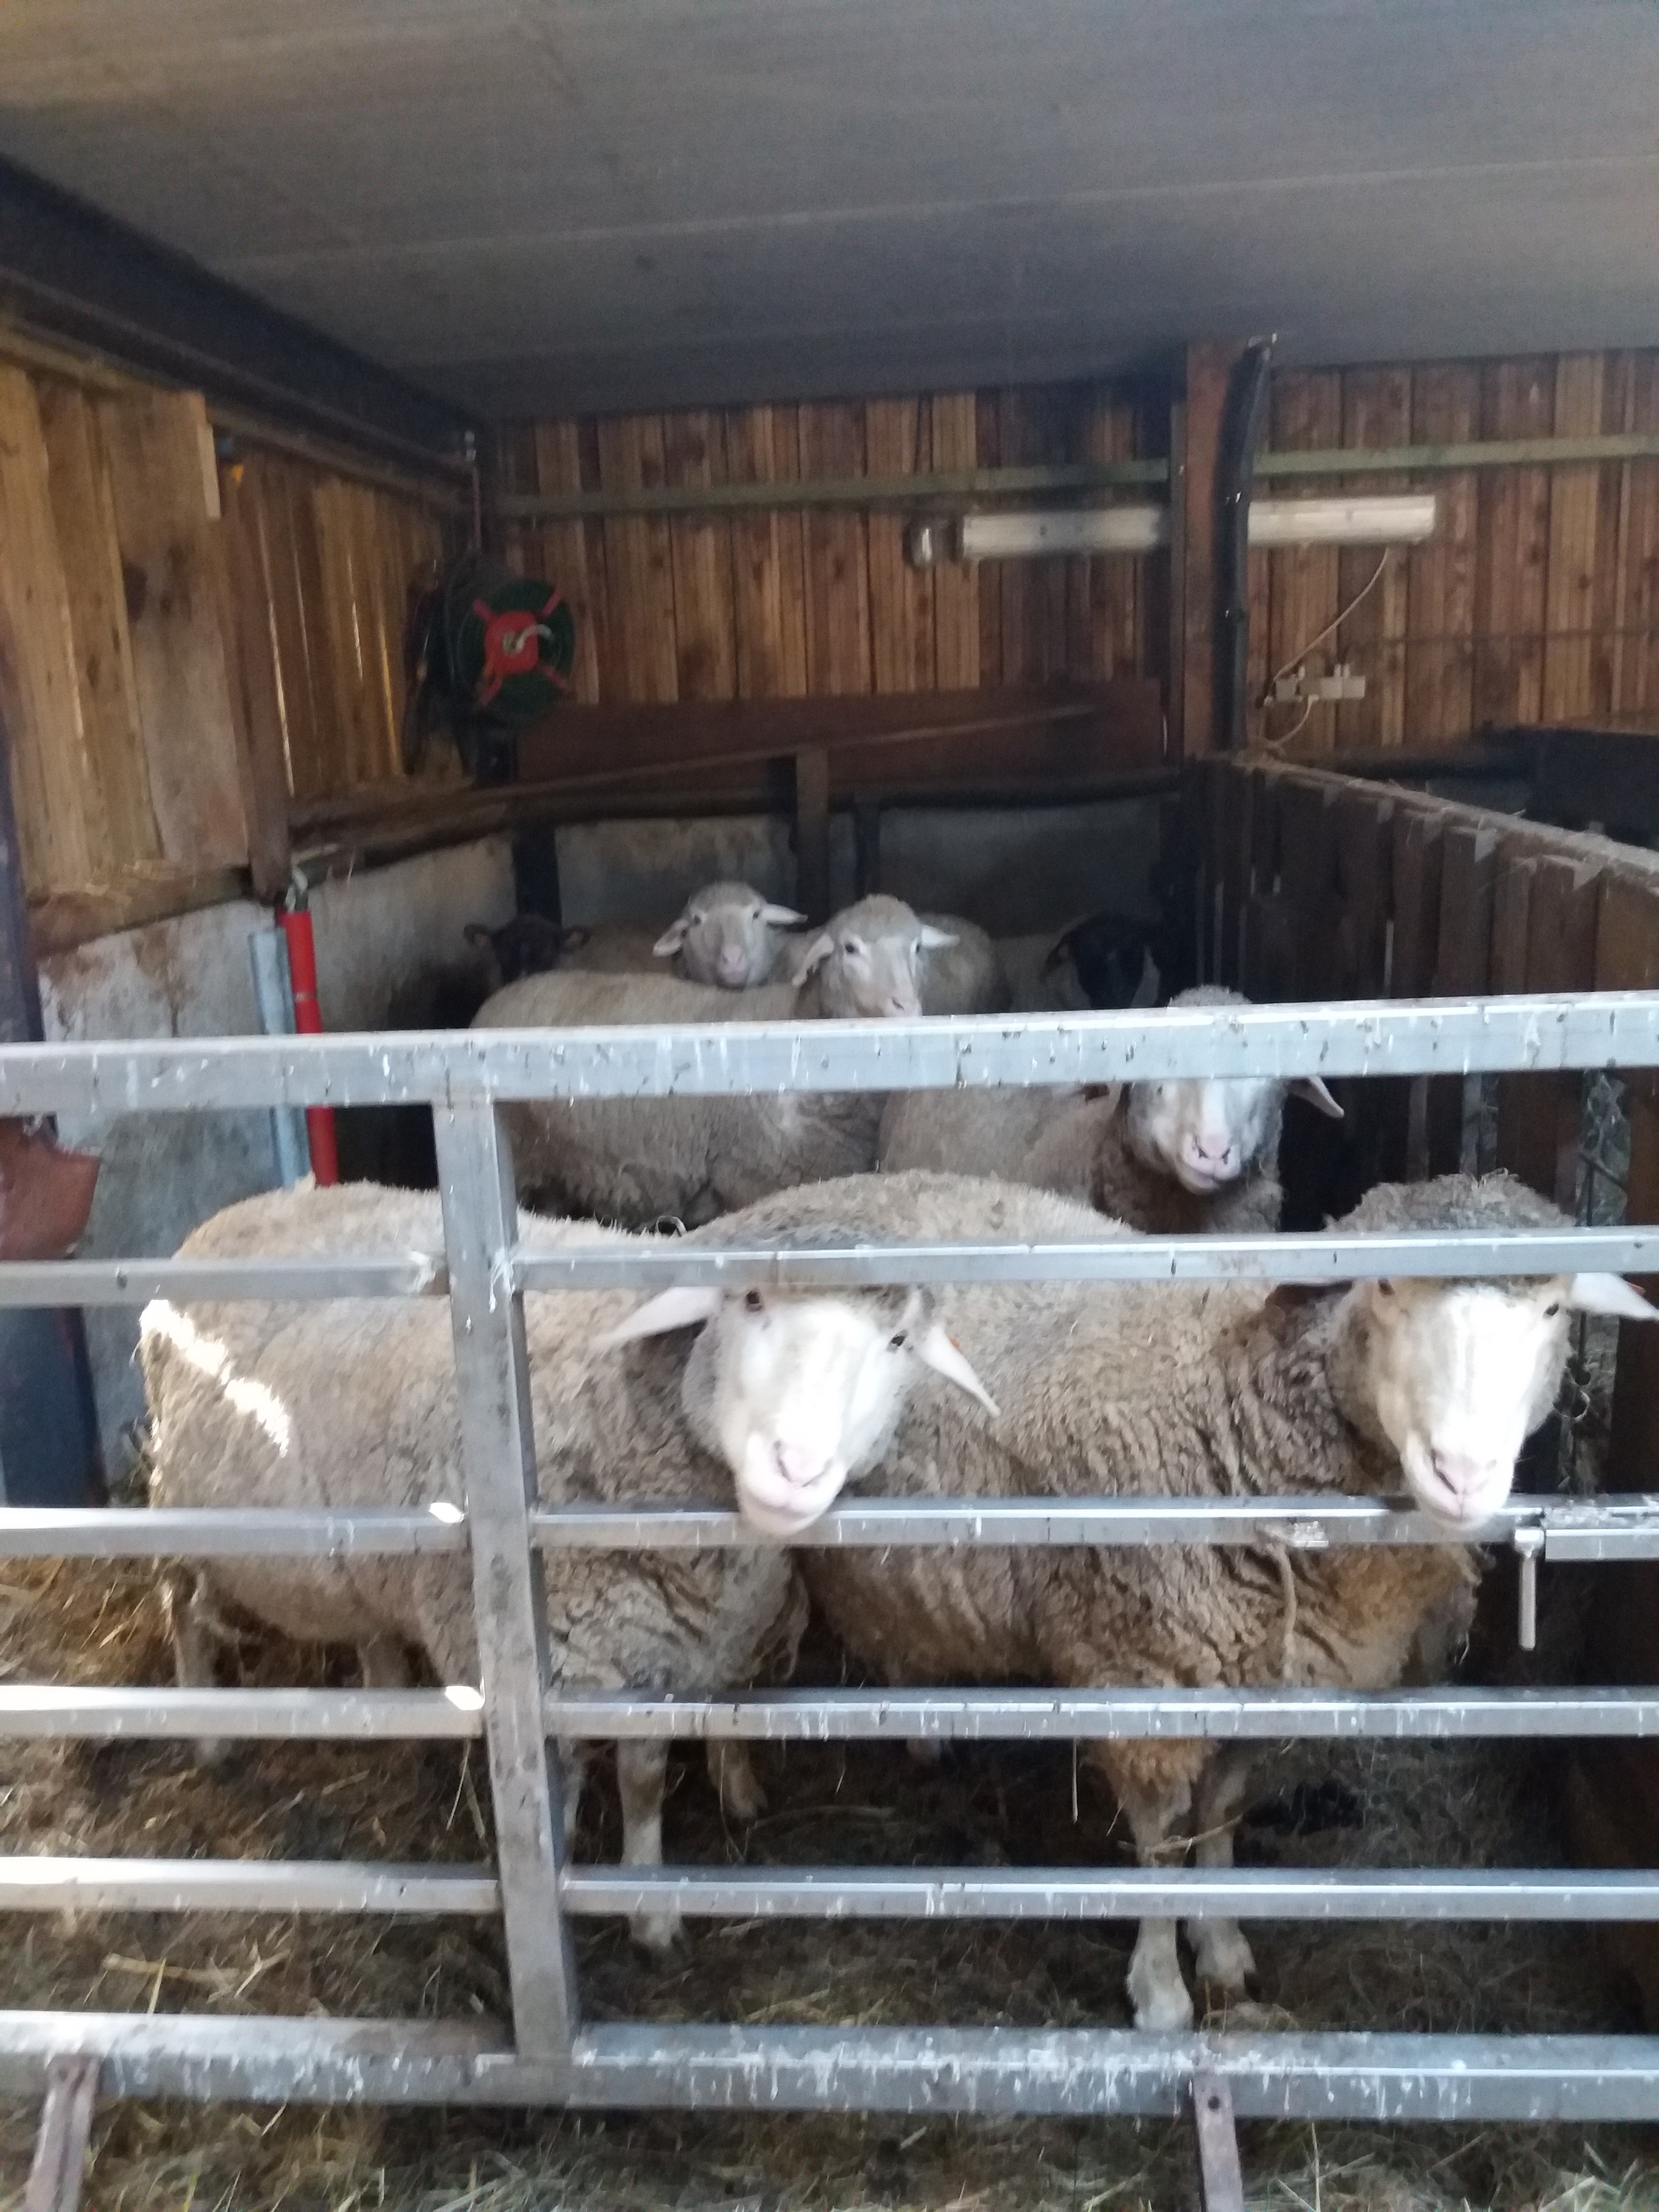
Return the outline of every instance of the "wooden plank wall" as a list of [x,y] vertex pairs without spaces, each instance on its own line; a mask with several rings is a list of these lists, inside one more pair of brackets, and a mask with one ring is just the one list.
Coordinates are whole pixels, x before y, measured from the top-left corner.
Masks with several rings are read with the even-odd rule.
[[[1367,678],[1364,701],[1254,712],[1250,735],[1294,758],[1403,744],[1416,751],[1459,743],[1481,726],[1621,719],[1659,727],[1659,459],[1615,464],[1274,480],[1261,489],[1276,498],[1327,491],[1434,491],[1441,505],[1437,535],[1422,546],[1396,552],[1332,641],[1309,645],[1371,580],[1379,556],[1370,550],[1297,549],[1251,556],[1252,698],[1259,702],[1277,671],[1303,656],[1316,674],[1344,659]],[[1273,378],[1270,445],[1276,449],[1358,448],[1659,430],[1659,352],[1622,352],[1279,374]]]
[[80,915],[120,914],[123,893],[250,866],[262,890],[285,878],[288,803],[395,778],[403,702],[402,640],[409,586],[440,552],[441,523],[416,500],[251,445],[221,460],[201,396],[141,386],[91,388],[0,362],[0,710],[9,733],[25,879],[32,903],[70,902]]
[[[575,606],[581,640],[575,696],[588,704],[1030,689],[1056,680],[1159,675],[1165,659],[1141,560],[1122,556],[913,570],[902,557],[903,514],[778,511],[729,517],[605,520],[509,526],[503,536],[509,561],[558,585]],[[1127,390],[1059,386],[828,404],[787,405],[506,426],[496,438],[495,484],[506,495],[623,492],[661,486],[904,476],[1054,460],[1134,457],[1137,408]]]
[[[1338,775],[1275,764],[1209,762],[1191,784],[1192,849],[1200,856],[1219,976],[1259,1000],[1659,988],[1659,855]],[[1573,1206],[1580,1128],[1580,1079],[1549,1073],[1504,1077],[1498,1085],[1494,1160],[1486,1158],[1458,1079],[1337,1083],[1358,1146],[1358,1183],[1501,1164],[1559,1203]],[[1659,1753],[1650,1743],[1613,1741],[1576,1747],[1556,1775],[1575,1863],[1649,1867],[1659,1838]],[[1601,1684],[1652,1683],[1659,1665],[1658,1569],[1595,1567],[1583,1679]],[[1609,1491],[1652,1491],[1659,1443],[1659,1329],[1621,1323],[1604,1480]],[[1632,1222],[1659,1221],[1659,1076],[1644,1070],[1627,1077],[1632,1136],[1626,1214]],[[1515,1578],[1500,1562],[1484,1586],[1474,1658],[1481,1674],[1509,1682],[1534,1679],[1516,1649]],[[1605,1931],[1609,1955],[1638,1984],[1650,2028],[1659,2027],[1659,1930],[1623,1927]],[[1540,1586],[1546,1605],[1563,1589],[1558,1568]],[[1285,1158],[1287,1195],[1296,1164]]]

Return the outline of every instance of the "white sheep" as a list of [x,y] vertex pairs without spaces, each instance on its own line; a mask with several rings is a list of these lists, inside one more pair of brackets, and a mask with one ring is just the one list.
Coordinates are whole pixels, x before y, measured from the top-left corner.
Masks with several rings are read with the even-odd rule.
[[[1000,1012],[1010,1006],[1010,994],[996,944],[982,928],[960,917],[926,911],[918,915],[922,929],[917,968],[918,1011],[931,1017]],[[777,972],[780,978],[798,981],[807,973],[815,940],[805,939],[786,948]],[[866,908],[901,903],[874,893],[860,903]]]
[[[757,1496],[829,1497],[886,1446],[914,1380],[925,1366],[984,1396],[921,1293],[878,1291],[805,1296],[672,1290],[636,1314],[627,1292],[528,1295],[524,1310],[540,1498],[544,1504],[717,1502],[739,1473]],[[461,1503],[459,1424],[447,1303],[437,1298],[265,1304],[152,1302],[141,1318],[140,1356],[152,1422],[152,1503],[160,1507],[428,1507]],[[771,1547],[657,1553],[552,1550],[544,1556],[554,1687],[720,1693],[791,1665],[805,1611],[788,1553]],[[367,1682],[386,1687],[405,1680],[405,1647],[423,1650],[443,1683],[477,1680],[470,1565],[463,1553],[415,1558],[215,1559],[173,1607],[178,1679],[187,1687],[212,1682],[225,1601],[299,1641],[358,1645]],[[438,1199],[357,1184],[323,1189],[307,1184],[228,1207],[185,1239],[184,1258],[442,1254]],[[617,1746],[626,1863],[659,1865],[665,1740]],[[751,1818],[762,1802],[740,1747],[711,1747],[710,1767],[729,1810]],[[521,1217],[520,1241],[532,1249],[628,1242],[617,1231]],[[564,1814],[573,1825],[581,1780],[580,1759],[568,1758]],[[635,1931],[653,1948],[672,1938],[673,1919],[658,1916]]]
[[[507,1108],[520,1189],[552,1194],[561,1206],[641,1228],[669,1217],[693,1225],[786,1185],[867,1170],[873,1164],[882,1094],[550,1100]],[[746,1023],[819,1018],[909,1018],[918,1014],[917,960],[941,936],[897,900],[877,895],[848,908],[807,944],[802,981],[731,993],[665,977],[556,973],[526,979],[494,996],[479,1012],[474,1025],[502,1028],[566,1028],[624,1024]]]
[[[894,1684],[1043,1680],[1069,1688],[1291,1685],[1376,1691],[1402,1679],[1419,1626],[1473,1583],[1468,1543],[1508,1496],[1521,1443],[1549,1414],[1565,1369],[1571,1310],[1654,1319],[1656,1311],[1618,1277],[1583,1274],[1540,1280],[1413,1280],[1293,1290],[1248,1284],[961,1285],[942,1295],[939,1317],[1001,1407],[996,1419],[933,1389],[920,1391],[866,1486],[878,1494],[999,1496],[1372,1494],[1401,1490],[1445,1528],[1445,1547],[1293,1548],[1279,1545],[873,1551],[827,1547],[802,1553],[810,1589],[848,1647]],[[779,1194],[751,1212],[746,1235],[808,1235],[819,1218],[880,1237],[1024,1243],[1121,1237],[1119,1226],[1053,1193],[921,1173]],[[1118,1796],[1144,1863],[1164,1863],[1193,1836],[1200,1867],[1226,1866],[1249,1773],[1247,1756],[1195,1740],[1120,1739],[1082,1746]],[[1356,1232],[1556,1228],[1565,1218],[1512,1178],[1452,1178],[1375,1189],[1343,1225]],[[1127,1980],[1139,2026],[1175,2029],[1192,2021],[1171,1920],[1143,1923]],[[1239,1993],[1254,1963],[1236,1923],[1207,1917],[1189,1927],[1200,1978]],[[822,1485],[802,1495],[793,1533],[803,1534],[827,1503]],[[776,1498],[760,1501],[768,1527],[779,1526]]]
[[[1337,1120],[1343,1110],[1318,1079],[1205,1078],[1133,1082],[1074,1103],[1047,1123],[1028,1153],[1003,1171],[1013,1179],[1087,1200],[1103,1212],[1149,1233],[1187,1234],[1270,1232],[1278,1227],[1282,1198],[1277,1161],[1285,1099],[1295,1094]],[[1176,997],[1171,1006],[1228,1007],[1249,1002],[1220,987],[1200,987]],[[917,1158],[912,1164],[945,1166],[944,1159]]]
[[567,969],[586,972],[650,974],[669,961],[672,973],[687,981],[732,990],[745,990],[775,980],[787,951],[798,941],[782,933],[804,927],[807,917],[789,908],[769,902],[745,883],[722,880],[692,892],[677,919],[663,932],[625,926],[604,927],[588,933],[586,943],[572,950],[561,964]]

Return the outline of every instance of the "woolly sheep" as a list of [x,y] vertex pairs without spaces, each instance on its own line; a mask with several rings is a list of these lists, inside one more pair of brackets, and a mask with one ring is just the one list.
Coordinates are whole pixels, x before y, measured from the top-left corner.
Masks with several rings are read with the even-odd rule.
[[[1538,1281],[1408,1280],[1296,1290],[1251,1285],[961,1285],[941,1295],[939,1318],[1001,1407],[996,1419],[931,1389],[918,1392],[868,1486],[889,1495],[1373,1494],[1404,1489],[1446,1529],[1446,1546],[1292,1550],[1276,1545],[950,1551],[810,1549],[802,1554],[810,1589],[850,1650],[894,1683],[1042,1679],[1065,1687],[1269,1685],[1377,1690],[1400,1681],[1420,1625],[1474,1583],[1468,1543],[1508,1495],[1521,1443],[1549,1413],[1565,1366],[1570,1310],[1655,1318],[1638,1292],[1613,1276],[1578,1275]],[[1087,1241],[1128,1233],[1071,1200],[1030,1188],[924,1174],[780,1194],[751,1212],[750,1234],[810,1234],[815,1218],[925,1240]],[[1118,1796],[1145,1863],[1160,1863],[1191,1833],[1200,1866],[1225,1866],[1248,1781],[1248,1758],[1204,1741],[1120,1739],[1082,1746]],[[1510,1177],[1456,1177],[1375,1190],[1344,1224],[1354,1231],[1555,1227],[1565,1217]],[[1171,1921],[1142,1925],[1127,1982],[1139,2027],[1179,2028],[1193,2018]],[[1206,1918],[1189,1928],[1200,1978],[1237,1994],[1254,1963],[1237,1923]],[[798,1535],[823,1506],[817,1491],[795,1524]]]
[[749,989],[779,977],[785,952],[795,941],[781,933],[805,925],[805,915],[769,901],[747,884],[722,880],[692,892],[677,919],[663,933],[625,925],[599,928],[562,964],[583,972],[647,974],[659,972],[662,962],[672,962],[671,972],[684,980],[731,990]]
[[[1152,1234],[1251,1233],[1277,1229],[1281,1201],[1277,1157],[1285,1097],[1298,1096],[1336,1120],[1343,1110],[1317,1079],[1249,1078],[1136,1082],[1076,1103],[1047,1126],[1011,1178],[1087,1200],[1102,1212]],[[1249,1004],[1239,994],[1217,987],[1203,987],[1179,994],[1172,1006],[1224,1007]]]
[[[672,1291],[631,1315],[628,1293],[530,1295],[524,1308],[541,1501],[703,1502],[726,1493],[738,1472],[764,1498],[769,1483],[805,1498],[830,1496],[884,1449],[923,1365],[984,1394],[921,1294],[889,1290],[805,1297]],[[151,1502],[163,1507],[393,1505],[406,1509],[460,1502],[460,1442],[447,1302],[422,1299],[272,1304],[151,1303],[141,1319],[140,1355],[153,1427]],[[563,1689],[720,1693],[792,1663],[805,1613],[787,1553],[750,1547],[684,1553],[550,1553],[544,1560],[553,1684]],[[173,1608],[178,1677],[185,1686],[212,1681],[222,1601],[301,1641],[356,1644],[371,1684],[402,1681],[405,1646],[421,1648],[444,1683],[477,1681],[470,1569],[465,1556],[216,1559]],[[308,1184],[233,1205],[192,1233],[180,1249],[187,1258],[442,1252],[438,1200],[358,1184],[321,1189]],[[659,1865],[665,1740],[621,1743],[617,1754],[627,1864]],[[761,1801],[745,1759],[711,1746],[710,1766],[729,1810],[751,1818]],[[628,1242],[615,1231],[522,1216],[519,1235],[530,1249]],[[653,1948],[672,1938],[673,1922],[659,1916],[635,1929]],[[564,1813],[574,1824],[582,1772],[571,1758]]]
[[465,926],[463,937],[475,955],[480,988],[477,1005],[496,990],[526,975],[550,971],[568,962],[589,942],[590,933],[586,928],[562,926],[536,914],[525,914],[495,927],[476,922]]
[[[1010,1005],[1010,994],[996,945],[984,930],[960,917],[929,912],[918,915],[923,929],[917,969],[918,1012],[928,1017],[941,1017],[1003,1011]],[[795,981],[806,973],[815,939],[786,950],[777,974]],[[861,904],[899,903],[873,894]]]
[[[555,1194],[562,1206],[641,1228],[670,1217],[694,1225],[786,1185],[868,1170],[872,1165],[883,1097],[878,1093],[544,1101],[507,1109],[520,1189]],[[899,900],[873,896],[845,910],[807,946],[808,969],[799,985],[770,984],[737,994],[665,977],[556,974],[530,979],[492,998],[476,1017],[476,1025],[508,1028],[915,1016],[917,957],[935,935]]]

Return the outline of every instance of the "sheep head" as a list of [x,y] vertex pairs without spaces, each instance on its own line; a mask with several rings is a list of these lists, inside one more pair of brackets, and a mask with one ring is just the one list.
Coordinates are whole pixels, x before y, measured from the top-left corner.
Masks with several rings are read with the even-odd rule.
[[872,895],[837,915],[805,951],[799,971],[799,981],[817,976],[822,1009],[826,1017],[847,1018],[914,1018],[921,1016],[920,960],[923,950],[943,949],[957,943],[955,936],[921,920],[904,902],[884,895]]
[[[1521,1447],[1553,1409],[1569,1354],[1569,1316],[1575,1311],[1653,1321],[1659,1312],[1618,1276],[1582,1273],[1547,1279],[1406,1279],[1357,1283],[1341,1299],[1329,1370],[1340,1407],[1355,1426],[1396,1455],[1414,1501],[1452,1531],[1467,1534],[1489,1518],[1508,1499]],[[1569,1226],[1559,1211],[1506,1175],[1480,1179],[1455,1176],[1418,1186],[1380,1186],[1341,1225],[1353,1231],[1414,1229],[1498,1231]]]
[[[1245,1178],[1261,1162],[1276,1160],[1285,1098],[1298,1095],[1333,1118],[1341,1120],[1343,1110],[1318,1079],[1247,1078],[1222,1080],[1203,1079],[1137,1082],[1127,1086],[1122,1108],[1124,1137],[1127,1148],[1143,1164],[1200,1197],[1211,1196]],[[1205,987],[1179,994],[1170,1006],[1240,1006],[1250,1003],[1236,994],[1214,987]]]
[[930,1296],[921,1290],[795,1295],[752,1289],[742,1292],[689,1287],[670,1290],[650,1300],[604,1340],[606,1346],[693,1326],[700,1328],[682,1379],[682,1406],[693,1436],[732,1470],[741,1513],[759,1532],[785,1539],[799,1534],[830,1505],[849,1479],[867,1468],[890,1443],[922,1369],[941,1375],[995,1414],[995,1407],[970,1364],[939,1322]]
[[744,990],[766,982],[771,975],[776,953],[774,931],[803,926],[806,917],[793,909],[767,901],[747,884],[721,881],[694,893],[678,918],[652,947],[658,957],[679,956],[685,976],[691,981],[732,990]]

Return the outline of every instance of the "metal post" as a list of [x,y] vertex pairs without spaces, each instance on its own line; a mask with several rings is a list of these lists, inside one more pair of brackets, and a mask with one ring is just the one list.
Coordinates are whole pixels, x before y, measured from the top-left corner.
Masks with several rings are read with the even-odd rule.
[[[290,1035],[295,1032],[295,1012],[286,938],[279,928],[251,932],[248,940],[256,1006],[263,1030],[268,1035]],[[274,1148],[280,1183],[289,1189],[310,1170],[310,1156],[305,1115],[301,1109],[278,1106],[270,1112]]]
[[577,2015],[574,1960],[560,1898],[563,1830],[561,1779],[556,1756],[550,1756],[543,1715],[549,1680],[544,1583],[531,1542],[538,1486],[522,1297],[510,1287],[510,1256],[517,1237],[517,1210],[508,1147],[494,1103],[479,1095],[434,1108],[434,1134],[446,1237],[480,1671],[494,1799],[497,1856],[518,2051],[522,2057],[568,2067]]

